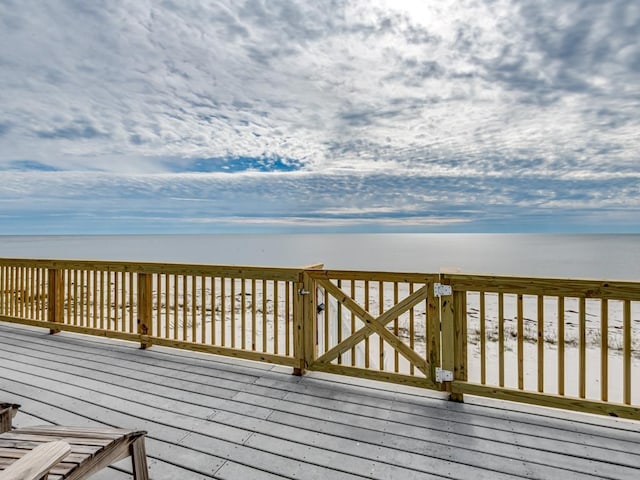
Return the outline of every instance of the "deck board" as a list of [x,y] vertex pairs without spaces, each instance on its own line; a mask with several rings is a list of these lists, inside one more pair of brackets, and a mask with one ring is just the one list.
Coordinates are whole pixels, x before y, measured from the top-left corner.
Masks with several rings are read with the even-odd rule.
[[[415,479],[444,478],[603,478],[620,479],[640,477],[640,424],[631,422],[485,400],[460,404],[445,401],[441,395],[412,388],[318,374],[296,377],[286,368],[158,347],[142,351],[133,343],[62,333],[51,337],[45,330],[0,323],[0,400],[19,403],[23,406],[15,421],[17,425],[57,424],[147,429],[147,450],[152,479],[253,478],[398,478]],[[125,460],[96,478],[128,478],[129,466]]]

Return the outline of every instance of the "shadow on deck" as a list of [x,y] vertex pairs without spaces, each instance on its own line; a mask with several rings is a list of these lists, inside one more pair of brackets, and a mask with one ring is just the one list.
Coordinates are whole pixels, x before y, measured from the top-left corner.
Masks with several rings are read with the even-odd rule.
[[[463,404],[449,403],[440,395],[411,388],[319,374],[296,377],[286,368],[158,347],[141,351],[136,344],[63,333],[51,337],[46,330],[0,323],[0,401],[20,403],[23,407],[14,422],[17,427],[37,424],[104,425],[148,430],[147,447],[151,479],[263,479],[286,478],[317,479],[365,478],[388,479],[443,478],[472,479],[537,478],[640,478],[640,423],[470,398]],[[91,478],[129,479],[129,464],[124,462]]]

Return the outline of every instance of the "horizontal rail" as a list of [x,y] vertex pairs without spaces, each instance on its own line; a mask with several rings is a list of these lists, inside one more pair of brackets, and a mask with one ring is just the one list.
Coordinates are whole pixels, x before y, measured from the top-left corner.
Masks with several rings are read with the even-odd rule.
[[59,260],[37,259],[14,259],[0,258],[0,265],[11,267],[29,267],[62,270],[77,270],[123,272],[158,274],[210,276],[217,276],[252,279],[263,279],[287,281],[297,281],[301,270],[300,268],[245,266],[166,263],[144,262],[93,261],[89,260]]
[[640,282],[635,282],[563,279],[528,277],[490,276],[451,274],[443,275],[450,283],[453,289],[459,291],[487,291],[499,293],[505,293],[539,295],[593,298],[620,299],[640,301]]
[[53,322],[18,319],[0,315],[0,321],[31,326],[48,328],[75,333],[122,340],[132,341],[142,343],[151,343],[155,345],[213,354],[238,358],[260,362],[264,362],[293,367],[295,366],[295,359],[271,354],[246,350],[227,348],[190,342],[179,341],[146,335],[113,331],[70,325],[60,324]]
[[618,403],[610,402],[595,401],[550,394],[542,394],[534,392],[525,392],[520,390],[488,386],[467,382],[453,381],[452,386],[452,392],[462,394],[468,394],[515,402],[526,403],[534,405],[610,416],[636,420],[640,420],[640,408]]

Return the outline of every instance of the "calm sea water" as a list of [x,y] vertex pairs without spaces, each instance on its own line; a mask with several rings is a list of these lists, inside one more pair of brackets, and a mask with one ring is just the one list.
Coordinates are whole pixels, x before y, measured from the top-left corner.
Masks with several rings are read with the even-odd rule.
[[453,269],[469,273],[633,280],[640,280],[640,235],[478,234],[298,234],[294,235],[137,235],[95,236],[0,236],[0,257],[149,261],[281,266],[301,266],[323,262],[327,268],[421,272],[435,272]]

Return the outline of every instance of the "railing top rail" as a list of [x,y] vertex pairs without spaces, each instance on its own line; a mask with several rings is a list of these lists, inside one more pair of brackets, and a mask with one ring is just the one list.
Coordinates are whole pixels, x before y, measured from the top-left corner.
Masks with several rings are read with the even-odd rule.
[[0,266],[30,267],[56,269],[72,269],[123,272],[209,276],[222,276],[232,278],[263,279],[287,281],[297,281],[304,268],[286,267],[253,266],[233,265],[219,265],[176,263],[146,262],[114,261],[80,260],[34,259],[0,258]]
[[605,299],[620,299],[640,301],[640,282],[579,279],[503,276],[458,274],[447,274],[442,277],[447,279],[455,291],[483,291],[501,293],[523,294],[557,296],[594,298]]
[[338,270],[315,270],[307,272],[311,278],[317,279],[334,280],[349,280],[380,281],[406,283],[422,283],[437,282],[439,277],[438,273],[423,273],[368,271]]

